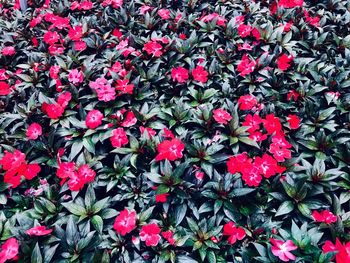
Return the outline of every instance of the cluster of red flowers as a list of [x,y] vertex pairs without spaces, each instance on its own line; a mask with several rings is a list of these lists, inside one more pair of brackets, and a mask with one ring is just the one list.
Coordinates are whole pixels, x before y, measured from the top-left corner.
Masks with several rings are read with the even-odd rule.
[[[150,223],[142,226],[139,233],[141,241],[145,242],[146,246],[157,246],[161,238],[160,233],[170,244],[174,245],[175,241],[173,237],[173,231],[169,230],[161,233],[160,227],[155,223]],[[135,211],[130,211],[125,208],[116,218],[113,227],[117,233],[123,236],[129,233],[136,228],[136,220],[137,220]]]
[[58,97],[57,102],[48,104],[49,103],[44,102],[42,105],[42,111],[47,114],[49,118],[53,119],[57,119],[61,117],[63,115],[64,111],[72,97],[70,92],[66,91],[67,92],[61,93]]
[[336,238],[336,243],[334,244],[330,241],[326,241],[322,248],[324,254],[325,253],[334,252],[336,253],[335,257],[336,263],[346,263],[350,262],[350,242],[345,243],[347,244],[342,244],[338,238]]
[[[176,68],[173,68],[171,72],[171,76],[174,81],[176,81],[181,84],[186,82],[189,78],[189,71],[186,69],[180,66]],[[205,83],[207,82],[208,78],[208,73],[204,68],[203,66],[197,66],[191,71],[194,80],[198,82]]]
[[36,163],[32,164],[27,164],[25,158],[26,158],[25,154],[19,151],[20,150],[16,150],[12,153],[7,151],[6,150],[4,155],[0,161],[0,165],[2,165],[2,169],[6,171],[4,177],[4,182],[10,184],[13,189],[20,185],[22,176],[23,177],[28,180],[32,180],[41,170],[40,166]]
[[[282,162],[291,157],[291,149],[292,145],[285,139],[285,135],[282,130],[282,125],[279,119],[272,114],[269,114],[263,119],[257,114],[252,115],[248,114],[242,126],[247,126],[250,138],[258,142],[265,141],[268,137],[268,135],[271,136],[271,143],[268,151],[274,156],[270,156],[267,152],[260,157],[256,157],[253,159],[248,157],[247,153],[244,153],[231,157],[227,163],[228,171],[233,174],[238,173],[242,173],[242,178],[248,186],[257,186],[261,183],[262,177],[268,178],[284,171],[285,171],[285,167],[278,165],[278,162]],[[260,130],[260,125],[262,123],[267,133],[263,134]],[[296,128],[293,122],[290,128]]]
[[73,162],[64,162],[60,163],[56,173],[57,177],[62,178],[61,185],[67,180],[68,180],[67,184],[68,184],[69,189],[73,191],[77,191],[81,190],[84,186],[86,184],[94,181],[96,175],[95,171],[90,168],[87,164],[81,165],[77,170],[76,164]]

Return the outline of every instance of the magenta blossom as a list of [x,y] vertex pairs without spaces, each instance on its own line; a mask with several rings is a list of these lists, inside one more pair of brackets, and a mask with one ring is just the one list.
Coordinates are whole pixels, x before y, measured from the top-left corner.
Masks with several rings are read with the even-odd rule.
[[290,240],[288,240],[285,242],[282,241],[284,240],[278,240],[271,238],[270,237],[270,241],[272,245],[271,250],[273,254],[281,260],[285,262],[287,262],[290,260],[295,260],[296,258],[290,251],[296,250],[297,248],[294,243]]

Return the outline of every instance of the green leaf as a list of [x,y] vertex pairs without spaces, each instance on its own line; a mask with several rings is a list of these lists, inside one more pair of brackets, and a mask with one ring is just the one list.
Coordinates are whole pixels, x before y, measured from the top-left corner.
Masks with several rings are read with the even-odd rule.
[[62,203],[63,206],[70,212],[75,215],[79,216],[86,215],[87,211],[86,211],[85,207],[80,206],[80,205],[74,203],[74,202],[71,202],[67,203]]
[[103,229],[103,219],[98,215],[94,215],[91,220],[91,222],[96,230],[101,234]]
[[36,244],[33,251],[32,250],[31,258],[31,262],[34,263],[42,263],[43,261],[39,246],[39,245],[37,242]]
[[294,207],[293,203],[290,201],[286,201],[282,203],[278,209],[275,215],[275,216],[279,216],[287,214],[291,212],[292,210],[293,212]]

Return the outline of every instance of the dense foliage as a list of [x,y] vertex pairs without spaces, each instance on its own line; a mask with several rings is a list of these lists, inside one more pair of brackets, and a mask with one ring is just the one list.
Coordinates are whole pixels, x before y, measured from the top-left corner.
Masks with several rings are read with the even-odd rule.
[[191,263],[196,262],[329,262],[350,263],[350,180],[349,176],[350,154],[350,91],[350,2],[343,0],[280,0],[276,1],[216,0],[116,0],[48,1],[32,0],[26,12],[21,12],[18,1],[3,4],[0,9],[0,179],[0,262],[155,262]]

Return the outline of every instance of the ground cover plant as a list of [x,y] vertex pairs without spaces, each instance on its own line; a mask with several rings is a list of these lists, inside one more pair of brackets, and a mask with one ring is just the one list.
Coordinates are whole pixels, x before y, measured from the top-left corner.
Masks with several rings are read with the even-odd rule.
[[48,1],[30,0],[26,12],[21,12],[19,1],[3,1],[0,10],[0,262],[172,262],[183,263],[206,262],[279,262],[350,263],[349,161],[350,93],[350,2],[342,0],[305,1],[301,0],[256,1],[234,0],[115,0]]

